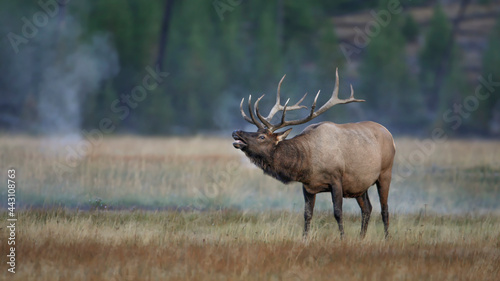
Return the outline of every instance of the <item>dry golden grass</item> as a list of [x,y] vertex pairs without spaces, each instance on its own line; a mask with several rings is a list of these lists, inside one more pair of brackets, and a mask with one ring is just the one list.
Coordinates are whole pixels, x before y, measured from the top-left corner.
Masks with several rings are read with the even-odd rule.
[[[422,140],[396,139],[397,154],[395,174],[401,178],[392,184],[389,199],[391,217],[391,240],[384,241],[376,191],[370,190],[374,210],[366,239],[358,240],[360,224],[359,210],[354,200],[345,200],[346,222],[346,239],[340,241],[328,194],[319,195],[310,238],[304,242],[301,236],[303,221],[301,211],[304,206],[299,183],[285,186],[252,167],[239,151],[232,148],[230,139],[209,137],[172,138],[111,137],[94,147],[67,172],[61,175],[55,169],[67,156],[67,149],[79,144],[78,140],[67,140],[4,136],[0,138],[1,182],[6,182],[6,169],[12,167],[17,171],[17,203],[20,208],[17,235],[17,273],[12,275],[3,269],[0,279],[37,280],[309,280],[337,279],[344,280],[499,280],[500,246],[500,141],[467,141],[451,140],[434,146],[433,151],[417,161],[410,160],[415,152],[422,151]],[[0,251],[7,254],[6,231],[4,226],[0,232]],[[6,190],[1,190],[2,198],[1,206],[6,206]],[[410,174],[403,167],[408,163],[412,164]],[[0,213],[1,220],[6,221],[6,213]],[[105,204],[107,211],[91,211],[95,208],[103,210]]]
[[456,169],[462,169],[478,167],[489,167],[492,169],[500,170],[500,141],[496,140],[446,140],[442,143],[436,143],[429,139],[423,140],[404,138],[400,138],[395,141],[397,149],[396,164],[400,164],[402,158],[408,159],[412,152],[416,150],[422,151],[425,156],[426,147],[434,147],[428,157],[426,157],[422,163],[416,166],[416,168],[438,166]]
[[[28,210],[20,213],[17,247],[18,266],[16,275],[12,275],[4,270],[2,275],[10,280],[332,280],[488,280],[500,280],[500,216],[435,216],[399,215],[393,216],[391,237],[387,242],[383,238],[380,219],[374,219],[364,240],[358,238],[360,218],[350,216],[346,217],[346,238],[340,242],[337,229],[330,214],[320,213],[314,218],[311,236],[306,242],[301,237],[302,218],[300,214],[281,211],[249,213],[239,211],[179,212],[149,212],[111,211],[89,212],[54,209],[50,210]],[[3,254],[7,251],[6,243],[1,243],[0,249]],[[2,242],[6,234],[2,230]]]

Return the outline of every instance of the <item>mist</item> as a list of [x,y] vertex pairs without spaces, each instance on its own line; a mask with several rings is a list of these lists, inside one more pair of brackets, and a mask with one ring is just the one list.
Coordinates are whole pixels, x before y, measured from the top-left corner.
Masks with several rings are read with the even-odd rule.
[[[8,76],[2,83],[7,89],[1,94],[9,100],[1,103],[8,108],[21,108],[13,111],[9,119],[3,113],[4,126],[15,131],[23,131],[46,136],[54,135],[78,137],[82,126],[82,111],[85,104],[94,99],[93,95],[99,90],[103,83],[116,75],[119,70],[118,54],[109,39],[111,35],[104,33],[95,33],[89,36],[75,17],[66,15],[50,18],[46,25],[36,26],[29,20],[30,11],[26,10],[23,19],[24,24],[21,32],[15,33],[11,32],[2,42],[3,47],[0,55],[8,66],[9,71]],[[31,34],[26,32],[31,28]]]
[[86,43],[81,44],[77,43],[78,39],[79,28],[76,22],[71,22],[64,29],[59,40],[69,42],[72,46],[61,53],[56,53],[57,48],[49,47],[43,51],[51,60],[42,61],[40,67],[43,71],[40,84],[39,99],[37,110],[39,114],[39,124],[38,131],[42,134],[78,134],[82,124],[82,104],[96,91],[103,81],[110,78],[118,72],[118,60],[116,51],[110,46],[106,35],[95,35]]

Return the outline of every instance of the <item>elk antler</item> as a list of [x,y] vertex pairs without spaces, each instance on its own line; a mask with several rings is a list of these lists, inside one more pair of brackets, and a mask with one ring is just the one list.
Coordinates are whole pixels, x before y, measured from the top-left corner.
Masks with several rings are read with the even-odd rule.
[[245,113],[243,109],[243,107],[244,97],[241,101],[240,106],[240,110],[242,115],[245,120],[252,124],[256,125],[259,129],[263,129],[264,128],[262,124],[255,119],[251,106],[251,95],[249,95],[248,101],[248,105],[249,113],[251,118],[248,117]]
[[[272,109],[267,117],[261,116],[258,107],[259,101],[266,95],[263,95],[256,101],[254,106],[257,116],[263,123],[258,122],[255,118],[251,106],[251,95],[249,96],[248,105],[249,110],[250,118],[244,113],[243,107],[244,97],[240,104],[240,109],[241,113],[245,120],[252,124],[256,125],[259,129],[263,129],[265,125],[268,129],[272,127],[271,121],[276,113],[283,110],[284,108],[280,103],[280,88],[283,81],[286,76],[286,73],[281,79],[278,85],[277,92],[276,102]],[[296,104],[286,109],[291,110],[295,110],[304,108],[308,107],[299,104],[306,98],[307,92]]]
[[[278,86],[276,103],[271,110],[268,116],[264,118],[259,114],[258,104],[264,95],[257,99],[254,106],[257,116],[262,122],[262,124],[255,120],[251,107],[251,95],[249,98],[249,110],[251,119],[246,116],[242,108],[243,100],[240,105],[240,109],[243,117],[249,122],[256,125],[260,129],[266,128],[270,131],[273,132],[279,129],[287,126],[303,124],[315,118],[337,104],[346,104],[352,102],[364,102],[364,100],[354,98],[354,94],[352,86],[350,86],[351,90],[351,96],[347,99],[339,99],[338,95],[339,89],[339,82],[338,69],[336,69],[336,84],[332,95],[328,101],[315,112],[316,104],[320,91],[316,95],[310,110],[310,114],[306,117],[302,119],[286,121],[285,116],[287,111],[299,109],[308,107],[299,104],[306,98],[307,92],[294,106],[288,106],[289,98],[283,107],[280,103],[280,88],[285,75],[280,81]],[[280,124],[270,124],[271,120],[278,111],[283,111]]]

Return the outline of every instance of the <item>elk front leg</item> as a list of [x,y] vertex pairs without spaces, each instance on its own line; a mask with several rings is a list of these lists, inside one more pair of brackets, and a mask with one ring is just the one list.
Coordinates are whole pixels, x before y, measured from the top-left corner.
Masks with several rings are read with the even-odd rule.
[[339,184],[334,184],[332,187],[332,192],[331,190],[334,212],[334,216],[338,224],[339,229],[340,233],[342,239],[344,235],[342,212],[343,197],[342,186]]
[[313,211],[315,203],[315,199],[316,195],[309,193],[306,189],[304,185],[303,188],[303,193],[305,202],[304,213],[304,221],[305,219],[303,237],[306,237],[310,228],[310,223],[313,215]]
[[357,201],[361,209],[362,217],[362,221],[361,230],[360,234],[361,238],[364,238],[366,234],[369,221],[372,210],[372,206],[369,199],[368,195],[368,191],[367,190],[364,194],[359,197],[356,198]]

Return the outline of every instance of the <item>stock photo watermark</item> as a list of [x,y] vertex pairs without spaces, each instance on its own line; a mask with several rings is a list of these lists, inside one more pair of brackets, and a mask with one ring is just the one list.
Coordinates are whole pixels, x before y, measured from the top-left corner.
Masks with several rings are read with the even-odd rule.
[[37,3],[40,10],[34,13],[30,18],[26,17],[21,17],[22,26],[19,33],[11,32],[7,33],[7,37],[16,55],[19,51],[20,45],[29,43],[29,40],[34,38],[39,33],[39,29],[46,27],[49,23],[51,19],[57,16],[61,11],[61,6],[65,5],[71,1],[69,0],[39,0]]
[[224,19],[224,14],[228,12],[231,12],[243,2],[243,0],[213,0],[212,4],[220,20],[223,21]]
[[8,194],[7,203],[8,218],[7,219],[7,227],[9,234],[7,239],[8,249],[7,261],[8,267],[8,272],[15,273],[16,267],[16,228],[17,218],[15,210],[16,210],[16,171],[13,167],[7,171],[7,185],[8,189],[7,194]]
[[348,63],[351,63],[351,56],[354,54],[360,54],[362,50],[368,46],[372,39],[380,34],[381,30],[389,25],[392,19],[392,15],[396,15],[401,13],[403,9],[399,0],[392,0],[387,3],[386,9],[381,10],[377,11],[373,10],[370,11],[370,15],[372,16],[373,20],[367,22],[362,30],[358,27],[354,27],[354,31],[355,33],[353,41],[354,45],[347,43],[343,42],[339,45],[342,52]]
[[[478,77],[479,84],[477,85],[473,94],[467,96],[459,103],[454,104],[442,114],[442,118],[445,123],[450,125],[452,130],[457,130],[462,125],[464,120],[470,117],[472,113],[478,109],[481,102],[485,102],[496,90],[500,85],[500,81],[493,81],[493,77],[491,73],[486,79],[482,76]],[[441,127],[437,127],[432,130],[430,138],[420,141],[416,141],[417,148],[410,153],[407,158],[402,158],[402,164],[398,166],[393,177],[394,182],[400,182],[412,175],[415,166],[422,164],[435,150],[437,144],[445,142],[448,138],[447,132]]]
[[[99,122],[98,127],[89,131],[85,130],[81,130],[81,135],[84,137],[74,145],[65,145],[64,159],[55,163],[53,168],[60,180],[63,174],[67,173],[78,167],[81,161],[92,151],[93,147],[97,146],[102,142],[104,135],[112,134],[116,130],[116,126],[110,117],[104,117]],[[145,69],[147,73],[142,80],[142,84],[136,86],[131,90],[129,94],[121,94],[119,98],[114,100],[110,105],[111,112],[117,116],[122,121],[128,117],[133,109],[137,108],[138,105],[147,98],[149,92],[155,90],[171,74],[159,70],[158,66],[154,69],[148,65]]]

